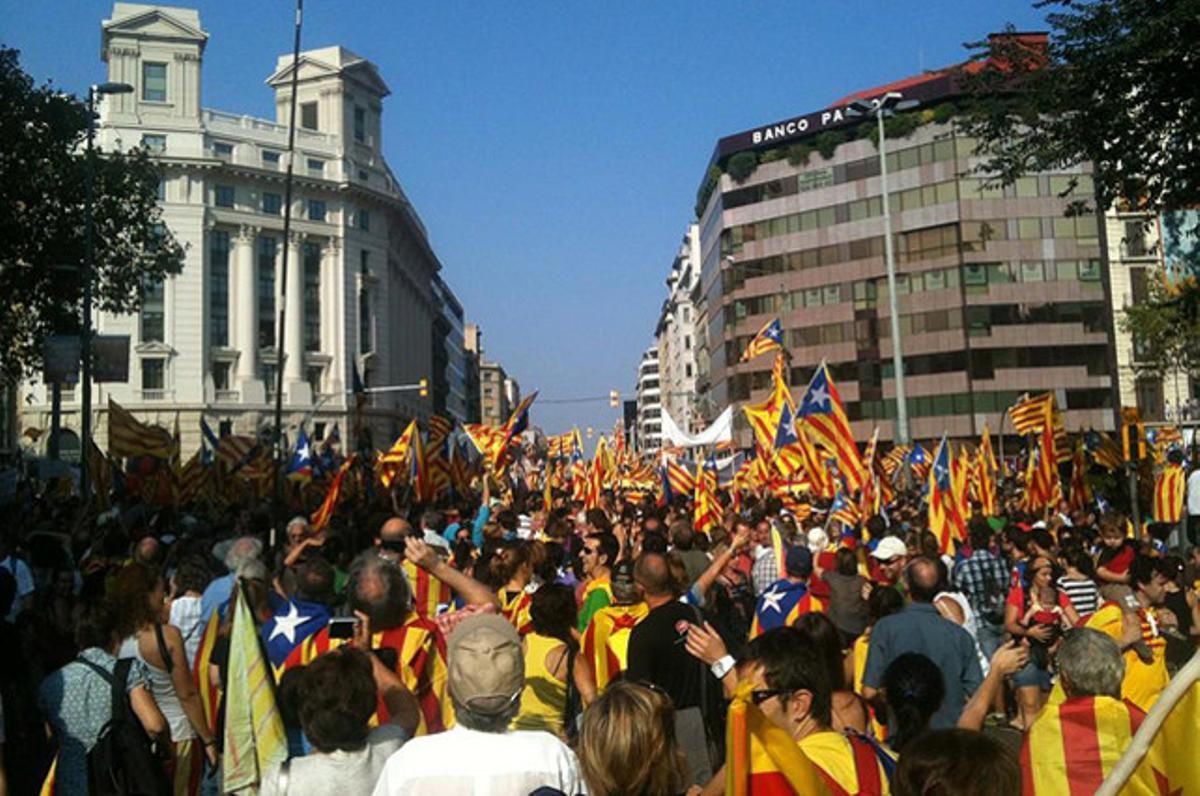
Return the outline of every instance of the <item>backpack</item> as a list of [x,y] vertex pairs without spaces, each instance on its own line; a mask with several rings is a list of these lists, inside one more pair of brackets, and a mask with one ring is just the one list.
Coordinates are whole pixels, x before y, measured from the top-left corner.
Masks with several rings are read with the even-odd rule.
[[126,688],[132,659],[118,659],[113,674],[83,657],[76,661],[88,666],[111,686],[112,700],[112,716],[101,729],[97,742],[87,754],[89,793],[95,796],[168,796],[171,792],[171,783],[159,758],[155,755],[149,738],[132,710]]
[[1002,579],[997,579],[994,574],[995,566],[986,566],[983,573],[984,585],[984,592],[981,606],[980,619],[994,626],[1003,626],[1004,622],[1007,591]]

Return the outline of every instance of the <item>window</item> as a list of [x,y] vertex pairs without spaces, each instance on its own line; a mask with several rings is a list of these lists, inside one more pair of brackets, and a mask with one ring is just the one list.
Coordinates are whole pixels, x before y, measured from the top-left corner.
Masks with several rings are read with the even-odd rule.
[[277,367],[274,363],[262,362],[259,367],[259,375],[264,385],[266,395],[269,400],[273,400],[277,390],[278,382],[278,372]]
[[166,148],[166,136],[162,134],[143,134],[141,141],[141,146],[149,152],[159,154],[163,153]]
[[311,366],[306,368],[306,380],[309,384],[313,395],[317,395],[321,393],[321,386],[324,370],[324,366]]
[[140,329],[142,342],[162,342],[164,338],[164,294],[162,281],[145,279],[142,286],[142,302],[140,318]]
[[1041,222],[1041,218],[1022,218],[1018,220],[1018,238],[1024,240],[1037,239],[1042,237]]
[[210,233],[209,244],[210,264],[209,285],[210,346],[228,346],[229,288],[229,265],[230,243],[229,233],[222,230],[214,230]]
[[211,369],[215,391],[226,391],[230,389],[231,362],[214,362]]
[[233,186],[220,185],[216,185],[214,195],[214,203],[216,207],[233,208],[234,206],[235,192]]
[[686,306],[682,308],[682,317],[684,322],[690,322],[690,308]]
[[165,102],[167,98],[167,67],[166,63],[142,62],[142,100],[152,102]]
[[360,251],[360,267],[359,272],[361,276],[369,276],[369,264],[370,252],[364,249]]
[[360,209],[357,216],[358,228],[364,231],[369,231],[370,227],[370,216],[368,211],[364,209]]
[[226,142],[214,142],[212,148],[214,156],[224,159],[232,158],[233,153],[233,145]]
[[309,102],[300,104],[301,127],[305,129],[314,131],[318,130],[318,104],[315,102]]
[[368,290],[364,287],[360,289],[359,298],[359,349],[362,354],[370,353],[373,349],[372,344],[372,331],[371,304]]
[[310,199],[308,202],[308,219],[315,221],[325,221],[326,213],[326,201]]
[[142,398],[162,398],[162,392],[165,388],[165,360],[161,358],[154,358],[141,360],[142,382],[142,390],[151,394],[144,394]]
[[280,194],[264,192],[262,196],[262,213],[270,215],[280,215],[282,207],[282,197]]
[[307,167],[310,174],[314,176],[322,176],[324,173],[325,161],[317,158],[307,158]]
[[369,177],[368,172],[364,169],[358,169],[358,179],[364,181],[368,181]]
[[303,246],[303,271],[304,351],[319,351],[321,342],[320,294],[321,282],[321,252],[318,244],[306,242]]
[[258,304],[258,344],[262,349],[275,346],[275,264],[277,245],[276,239],[269,237],[259,237],[258,241],[257,264]]
[[222,420],[219,422],[218,435],[222,437],[232,434],[233,430],[233,420]]
[[690,378],[692,377],[692,364],[685,364],[685,377]]
[[691,336],[685,336],[684,340],[684,344],[685,350],[691,350]]
[[1148,254],[1145,229],[1142,221],[1126,221],[1124,227],[1124,236],[1125,254],[1129,257],[1142,257]]
[[281,160],[281,153],[277,151],[264,149],[261,154],[263,165],[272,168],[278,168]]
[[165,201],[166,195],[166,182],[165,178],[159,178],[156,188],[156,198],[160,201]]
[[362,143],[366,141],[366,109],[356,106],[354,109],[354,137],[355,141]]

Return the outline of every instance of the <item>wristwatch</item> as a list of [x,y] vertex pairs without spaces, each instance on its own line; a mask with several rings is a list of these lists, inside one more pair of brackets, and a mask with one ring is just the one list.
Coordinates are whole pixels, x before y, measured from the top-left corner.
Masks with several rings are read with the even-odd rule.
[[710,670],[716,679],[722,679],[734,668],[736,661],[732,655],[727,654],[710,665]]

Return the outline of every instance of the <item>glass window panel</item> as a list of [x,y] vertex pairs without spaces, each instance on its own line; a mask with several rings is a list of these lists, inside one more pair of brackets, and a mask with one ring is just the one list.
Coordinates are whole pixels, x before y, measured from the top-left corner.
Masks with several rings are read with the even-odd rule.
[[1018,177],[1015,183],[1015,195],[1019,198],[1035,198],[1039,196],[1039,187],[1038,182],[1039,178],[1034,176]]
[[213,230],[209,235],[210,266],[208,283],[209,287],[209,296],[210,344],[214,346],[228,346],[229,286],[229,265],[230,243],[229,232],[222,230]]
[[957,202],[957,187],[955,181],[945,181],[937,184],[936,189],[936,200],[937,204],[945,204]]
[[840,303],[840,285],[828,285],[823,288],[823,303],[826,305],[834,305]]
[[1063,217],[1057,217],[1052,220],[1053,237],[1062,239],[1067,238],[1073,238],[1075,235],[1075,230],[1074,219]]
[[1043,261],[1024,261],[1020,263],[1020,281],[1025,283],[1032,282],[1040,282],[1045,281],[1045,273]]
[[142,97],[143,101],[162,102],[167,101],[167,67],[166,63],[142,62]]
[[1022,218],[1018,220],[1018,238],[1024,240],[1033,239],[1037,239],[1041,237],[1041,218]]

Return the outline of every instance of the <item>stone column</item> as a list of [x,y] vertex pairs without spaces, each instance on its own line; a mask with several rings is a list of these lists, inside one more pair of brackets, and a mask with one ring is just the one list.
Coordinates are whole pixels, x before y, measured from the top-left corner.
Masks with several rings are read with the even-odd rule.
[[[284,337],[284,383],[290,403],[311,403],[311,392],[305,379],[303,334],[304,324],[303,296],[304,280],[303,245],[306,237],[304,233],[291,232],[287,242],[288,250],[287,297]],[[302,395],[310,395],[306,402]]]
[[242,224],[235,239],[234,250],[231,266],[230,317],[233,326],[231,341],[239,351],[236,372],[236,380],[245,400],[247,383],[258,379],[258,310],[256,268],[256,242],[259,228]]
[[346,347],[344,343],[344,328],[339,329],[339,321],[345,318],[345,308],[343,290],[342,268],[339,264],[342,247],[342,239],[329,237],[322,251],[321,288],[321,350],[332,357],[329,367],[328,383],[330,391],[336,394],[343,392],[345,383],[343,378]]

